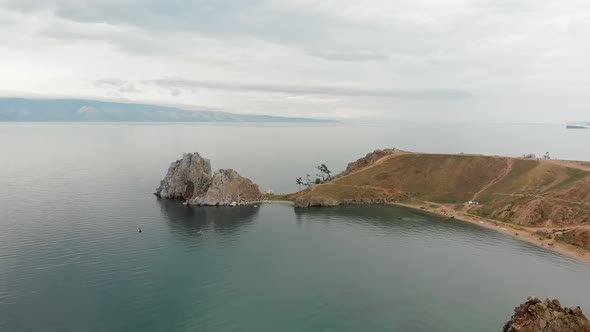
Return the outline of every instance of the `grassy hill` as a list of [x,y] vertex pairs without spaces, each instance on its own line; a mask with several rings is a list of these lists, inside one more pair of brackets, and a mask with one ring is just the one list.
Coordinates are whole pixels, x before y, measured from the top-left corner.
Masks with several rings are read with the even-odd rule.
[[[397,150],[367,165],[359,160],[363,167],[324,184],[314,186],[300,193],[291,196],[299,206],[315,206],[345,204],[393,202],[405,203],[422,202],[496,220],[530,226],[557,227],[567,225],[590,225],[590,163],[500,157],[496,156],[409,153]],[[479,201],[482,205],[468,205],[469,200]],[[350,163],[349,168],[354,168],[355,163]]]

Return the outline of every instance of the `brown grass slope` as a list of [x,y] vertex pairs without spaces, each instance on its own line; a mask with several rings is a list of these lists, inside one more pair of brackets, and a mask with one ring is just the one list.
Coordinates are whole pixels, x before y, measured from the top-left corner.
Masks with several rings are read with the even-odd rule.
[[444,202],[454,202],[459,203],[471,199],[473,195],[494,178],[496,174],[506,167],[506,159],[481,156],[410,154],[401,154],[395,156],[387,157],[378,164],[334,181],[335,185],[349,185],[375,187],[414,194],[426,200]]
[[499,182],[480,194],[483,205],[472,208],[469,212],[492,218],[518,224],[540,226],[553,226],[573,224],[585,224],[590,222],[590,171],[536,160],[515,160],[513,170]]
[[[293,195],[303,206],[366,203],[422,201],[445,206],[485,217],[518,224],[534,226],[556,226],[580,224],[590,224],[590,166],[586,163],[545,161],[491,156],[406,153],[400,152],[383,157],[372,164],[324,184],[314,186],[301,193]],[[476,198],[483,204],[479,206],[469,206],[463,202]]]

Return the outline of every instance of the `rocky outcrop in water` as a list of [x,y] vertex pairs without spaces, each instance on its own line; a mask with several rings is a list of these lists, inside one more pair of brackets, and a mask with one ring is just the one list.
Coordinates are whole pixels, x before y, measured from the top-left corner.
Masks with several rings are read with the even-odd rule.
[[205,194],[212,180],[211,168],[210,161],[202,157],[197,153],[184,153],[182,159],[176,161],[171,164],[165,177],[160,183],[160,185],[156,190],[156,194],[163,198],[176,198],[188,200]]
[[249,179],[241,176],[235,171],[231,169],[221,169],[218,173],[212,174],[210,162],[197,153],[184,153],[182,159],[176,161],[171,164],[165,177],[156,190],[156,194],[162,198],[181,199],[186,200],[188,204],[201,205],[229,205],[235,202],[239,203],[253,201],[259,199],[261,196],[258,186]]
[[539,331],[550,332],[590,332],[590,323],[579,307],[571,308],[562,308],[558,300],[551,300],[547,299],[543,302],[535,297],[528,297],[527,302],[514,309],[515,313],[509,321],[504,324],[503,332],[535,332]]

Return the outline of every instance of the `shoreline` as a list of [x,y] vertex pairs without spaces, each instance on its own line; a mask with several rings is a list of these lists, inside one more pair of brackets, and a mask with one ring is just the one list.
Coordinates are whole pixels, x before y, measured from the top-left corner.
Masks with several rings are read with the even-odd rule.
[[445,217],[449,222],[454,219],[472,224],[523,240],[524,241],[574,259],[584,263],[590,266],[590,253],[586,254],[586,251],[573,245],[557,241],[553,239],[540,239],[539,235],[533,233],[547,228],[536,228],[511,224],[504,222],[468,214],[460,211],[448,210],[444,213],[436,210],[426,204],[414,204],[390,202],[386,204],[404,207],[429,213],[439,217]]

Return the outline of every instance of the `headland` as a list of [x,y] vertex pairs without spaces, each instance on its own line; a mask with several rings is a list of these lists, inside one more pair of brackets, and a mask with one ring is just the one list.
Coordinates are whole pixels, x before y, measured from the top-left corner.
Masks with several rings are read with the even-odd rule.
[[346,204],[394,204],[433,213],[440,217],[441,221],[448,222],[458,219],[520,238],[524,240],[579,259],[590,263],[590,162],[528,158],[519,158],[465,154],[441,154],[415,153],[394,149],[375,151],[349,164],[345,171],[329,180],[288,196],[294,202],[296,207],[325,207]]

